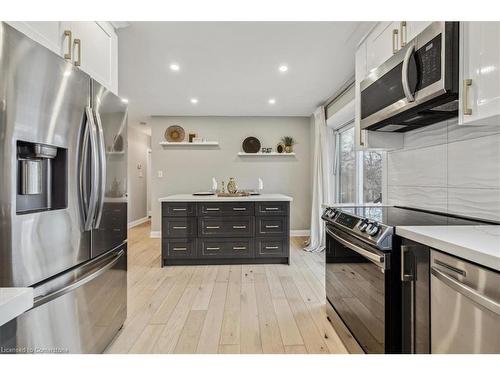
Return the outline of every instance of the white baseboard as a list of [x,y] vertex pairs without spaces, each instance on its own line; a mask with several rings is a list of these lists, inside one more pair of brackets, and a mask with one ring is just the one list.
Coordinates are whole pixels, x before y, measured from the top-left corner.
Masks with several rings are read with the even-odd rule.
[[151,231],[150,234],[150,238],[161,238],[161,231]]
[[306,237],[310,236],[310,230],[291,230],[290,232],[290,236],[293,237]]
[[147,217],[144,217],[134,221],[128,223],[128,228],[131,228],[146,222],[149,220],[149,217],[145,216]]

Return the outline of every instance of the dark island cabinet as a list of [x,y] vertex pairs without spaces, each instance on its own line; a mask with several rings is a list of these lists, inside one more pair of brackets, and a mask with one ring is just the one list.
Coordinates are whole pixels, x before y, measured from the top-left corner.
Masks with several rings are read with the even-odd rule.
[[173,265],[234,264],[289,263],[290,225],[290,203],[286,201],[230,202],[162,202],[162,266]]

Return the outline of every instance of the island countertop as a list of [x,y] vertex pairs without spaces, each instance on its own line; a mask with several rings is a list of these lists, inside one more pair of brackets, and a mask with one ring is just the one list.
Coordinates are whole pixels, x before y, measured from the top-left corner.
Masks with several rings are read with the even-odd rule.
[[267,194],[253,195],[241,197],[218,197],[217,195],[201,196],[197,196],[190,194],[177,194],[159,198],[159,202],[241,202],[264,201],[285,201],[289,202],[294,201],[292,197],[282,194]]

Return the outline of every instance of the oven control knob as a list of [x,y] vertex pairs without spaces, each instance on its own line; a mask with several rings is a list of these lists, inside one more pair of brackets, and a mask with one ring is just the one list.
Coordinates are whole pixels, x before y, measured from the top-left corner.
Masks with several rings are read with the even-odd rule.
[[370,223],[366,229],[366,233],[371,236],[375,236],[379,231],[379,227],[377,223]]
[[358,227],[358,229],[362,232],[363,232],[367,229],[368,223],[369,222],[365,219],[363,219],[363,220],[359,222]]

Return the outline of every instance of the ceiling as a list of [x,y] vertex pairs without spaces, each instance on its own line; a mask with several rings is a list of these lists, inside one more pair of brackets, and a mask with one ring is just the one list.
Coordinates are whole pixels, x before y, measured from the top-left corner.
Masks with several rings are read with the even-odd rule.
[[[185,116],[308,116],[354,74],[354,55],[356,46],[373,22],[129,22],[126,27],[118,29],[119,39],[119,95],[129,100],[129,125],[140,127],[139,122],[148,122],[148,117],[158,115]],[[179,70],[174,72],[170,68],[170,64],[178,64]],[[283,63],[289,70],[284,73],[278,70]],[[190,103],[192,98],[199,99],[197,104]],[[275,99],[275,104],[268,104],[271,98]]]

